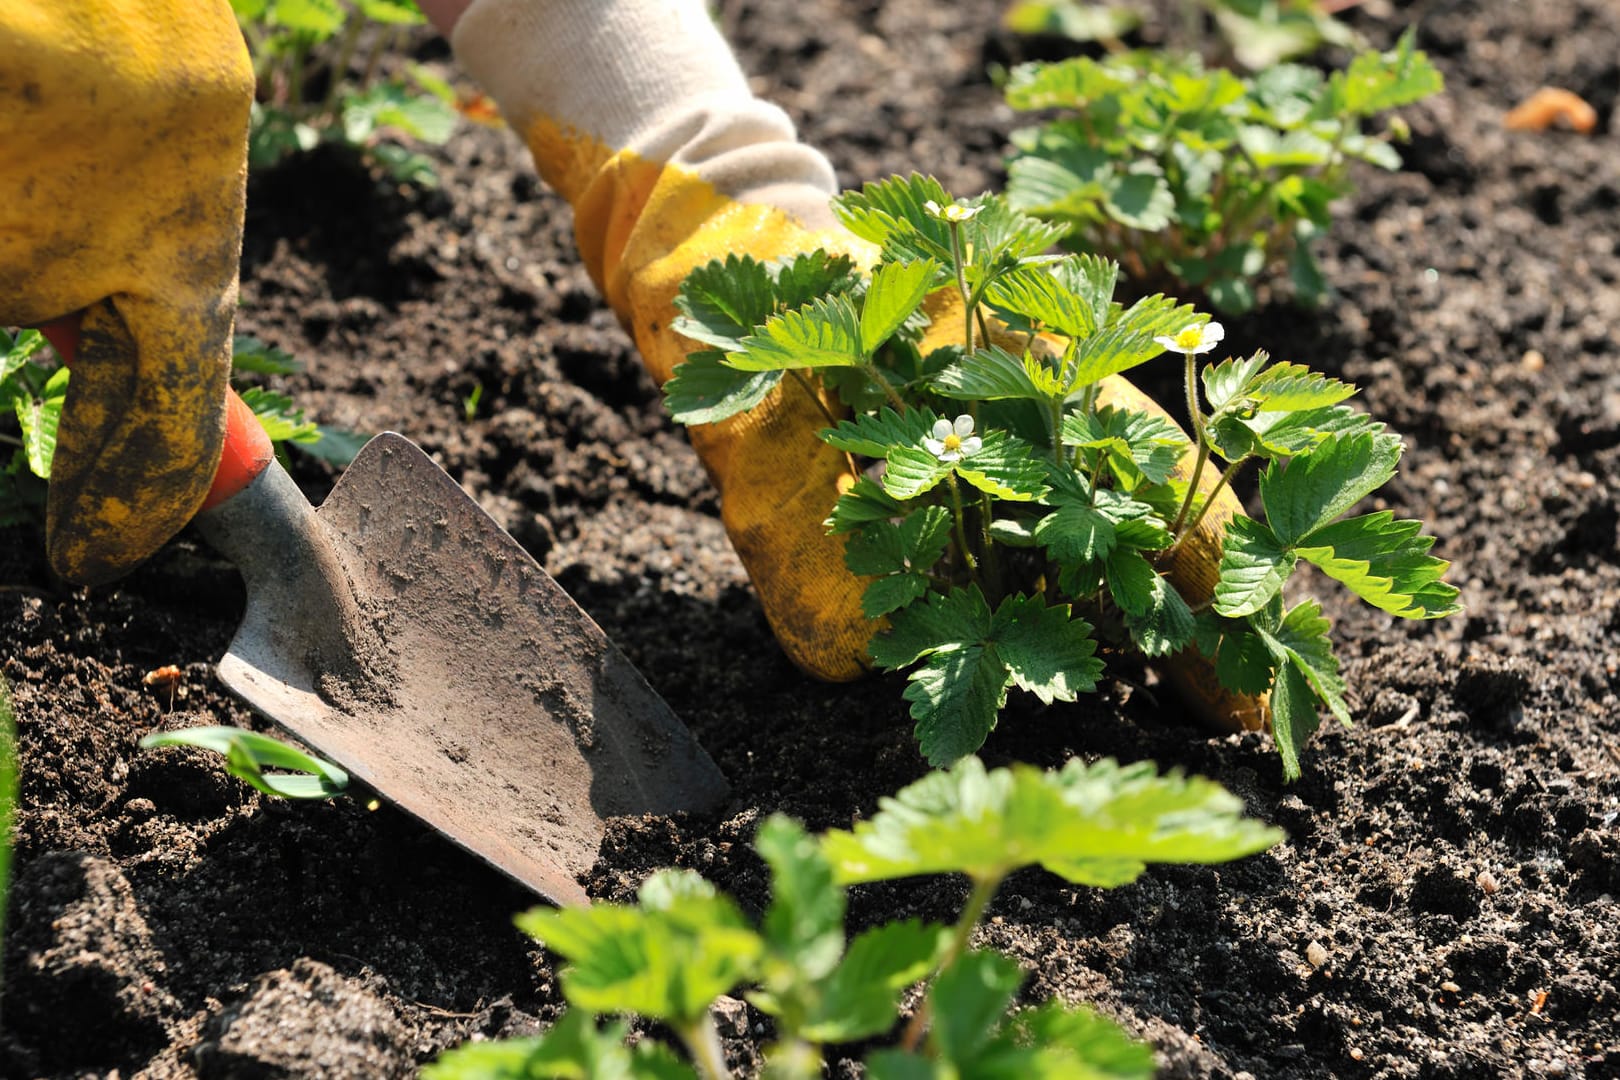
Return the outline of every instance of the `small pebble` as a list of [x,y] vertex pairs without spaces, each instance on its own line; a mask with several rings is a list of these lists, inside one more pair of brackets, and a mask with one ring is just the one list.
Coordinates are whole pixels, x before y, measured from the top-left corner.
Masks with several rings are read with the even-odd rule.
[[1306,946],[1306,958],[1313,968],[1320,968],[1327,963],[1329,956],[1328,950],[1318,942],[1313,940]]
[[1527,373],[1539,373],[1545,368],[1545,356],[1538,350],[1529,348],[1521,357],[1521,366]]
[[1453,981],[1448,981],[1441,982],[1441,989],[1446,992],[1455,994],[1461,992],[1461,987]]
[[1487,895],[1492,895],[1500,890],[1501,885],[1489,869],[1481,871],[1476,878],[1476,885]]

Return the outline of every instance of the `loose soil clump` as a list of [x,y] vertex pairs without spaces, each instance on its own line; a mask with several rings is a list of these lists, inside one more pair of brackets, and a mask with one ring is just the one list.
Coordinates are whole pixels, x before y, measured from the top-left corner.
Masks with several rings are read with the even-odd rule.
[[[1416,3],[1399,12],[1447,76],[1446,94],[1405,111],[1414,132],[1400,173],[1367,171],[1321,254],[1335,297],[1315,313],[1274,302],[1226,325],[1233,354],[1260,348],[1361,384],[1363,405],[1407,437],[1409,451],[1382,504],[1430,523],[1468,610],[1443,624],[1400,624],[1326,586],[1358,726],[1323,729],[1290,786],[1264,736],[1211,736],[1136,670],[1076,706],[1011,711],[984,750],[991,763],[1115,755],[1213,776],[1290,836],[1273,851],[1221,868],[1158,868],[1119,891],[1079,889],[1037,871],[1015,876],[994,905],[980,942],[1015,956],[1030,972],[1025,998],[1091,1002],[1158,1047],[1165,1077],[1620,1077],[1620,504],[1620,161],[1613,128],[1620,45],[1607,0],[1545,0],[1540,4]],[[198,750],[138,751],[145,732],[208,722],[264,727],[211,677],[242,610],[235,572],[187,535],[117,586],[82,592],[50,578],[37,529],[0,529],[0,663],[15,692],[24,780],[6,953],[0,1076],[396,1076],[463,1040],[539,1031],[564,1008],[554,963],[510,922],[533,898],[392,809],[358,800],[295,806],[258,797]],[[760,907],[767,882],[750,840],[763,815],[784,810],[816,829],[848,824],[923,770],[895,680],[825,687],[799,675],[776,648],[719,522],[716,495],[576,257],[567,207],[542,185],[510,132],[467,126],[440,154],[440,191],[386,189],[339,154],[318,151],[252,181],[240,328],[304,359],[306,371],[283,385],[327,424],[404,432],[434,455],[590,612],[697,734],[734,786],[714,815],[617,821],[587,884],[594,897],[622,901],[654,867],[688,866]],[[722,2],[719,13],[759,91],[786,106],[848,184],[920,169],[963,195],[1000,185],[1006,134],[1016,124],[985,72],[1052,46],[1004,36],[993,4]],[[1501,116],[1544,84],[1569,87],[1598,110],[1593,134],[1506,132]],[[954,916],[965,888],[932,881],[856,889],[852,920]],[[726,1045],[739,1070],[753,1070],[768,1030],[739,1004]],[[174,696],[142,686],[145,672],[172,663],[184,673]],[[317,501],[335,474],[303,460],[296,477]],[[1372,38],[1388,43],[1398,27],[1352,12]],[[1145,383],[1174,402],[1170,367]]]

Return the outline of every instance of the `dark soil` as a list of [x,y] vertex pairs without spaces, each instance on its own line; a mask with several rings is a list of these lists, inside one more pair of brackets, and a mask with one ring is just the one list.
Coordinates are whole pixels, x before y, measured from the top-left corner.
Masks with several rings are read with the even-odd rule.
[[[1028,967],[1027,998],[1091,1002],[1156,1044],[1169,1077],[1620,1076],[1620,606],[1620,250],[1620,155],[1613,126],[1620,62],[1611,0],[1473,1],[1353,13],[1377,41],[1413,17],[1449,84],[1444,96],[1406,111],[1414,133],[1404,172],[1366,175],[1322,253],[1337,298],[1317,314],[1275,304],[1227,325],[1235,353],[1260,347],[1359,382],[1367,408],[1405,434],[1410,450],[1383,503],[1431,523],[1468,613],[1439,624],[1400,624],[1325,587],[1359,724],[1322,732],[1290,787],[1265,737],[1217,737],[1192,727],[1173,701],[1118,684],[1082,706],[1011,713],[985,749],[988,760],[1056,764],[1073,755],[1149,759],[1216,777],[1290,836],[1272,851],[1222,868],[1161,868],[1112,893],[1073,887],[1035,871],[1013,879],[981,937]],[[0,532],[0,655],[15,692],[24,773],[0,1054],[4,1076],[400,1076],[459,1041],[537,1031],[562,1007],[554,964],[509,922],[532,898],[397,812],[355,800],[300,806],[259,798],[200,752],[137,750],[146,731],[202,723],[260,725],[211,676],[243,606],[236,574],[187,536],[117,587],[73,592],[47,575],[36,530]],[[781,809],[821,829],[872,811],[877,798],[923,773],[894,680],[838,688],[805,680],[779,654],[718,522],[716,496],[573,253],[570,218],[507,131],[468,127],[441,153],[442,192],[386,190],[340,157],[320,154],[256,179],[251,192],[240,325],[308,363],[287,386],[325,422],[415,438],[571,591],[695,731],[735,787],[713,817],[624,821],[612,829],[588,888],[620,900],[654,867],[691,866],[758,905],[765,881],[748,842],[761,815]],[[923,168],[964,194],[999,185],[1009,114],[985,71],[1042,47],[1002,36],[990,4],[810,0],[719,5],[759,90],[786,105],[849,182]],[[1597,132],[1505,133],[1501,114],[1544,84],[1567,86],[1599,109]],[[856,891],[855,919],[954,915],[964,889],[929,881]],[[766,1036],[754,1015],[733,1017],[728,1048],[747,1072]],[[141,678],[164,663],[183,669],[173,699]],[[306,462],[298,477],[318,499],[334,475]],[[482,385],[476,418],[464,419],[463,400]]]

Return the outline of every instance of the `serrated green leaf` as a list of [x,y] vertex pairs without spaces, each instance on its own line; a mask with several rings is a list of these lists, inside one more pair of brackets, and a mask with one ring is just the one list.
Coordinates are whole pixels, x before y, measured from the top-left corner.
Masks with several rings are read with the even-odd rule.
[[861,280],[849,255],[832,255],[823,248],[801,253],[769,263],[776,305],[780,309],[795,309],[826,295],[852,291]]
[[874,662],[885,668],[903,668],[925,658],[927,664],[912,673],[906,694],[924,755],[934,764],[945,764],[977,749],[991,730],[1010,686],[1016,684],[1045,700],[1073,700],[1076,693],[1092,691],[1101,672],[1089,623],[1072,617],[1067,605],[1047,608],[1042,601],[1015,596],[1006,599],[993,615],[977,587],[932,595],[894,615],[889,632],[873,639],[870,647]]
[[1450,564],[1428,554],[1434,538],[1418,535],[1423,523],[1413,520],[1394,521],[1392,511],[1382,511],[1348,519],[1318,529],[1302,541],[1297,552],[1371,605],[1402,618],[1440,618],[1461,610],[1456,601],[1458,590],[1440,580]]
[[820,996],[799,1033],[806,1039],[820,1043],[841,1043],[876,1036],[891,1028],[897,1017],[900,994],[932,971],[949,939],[947,928],[913,919],[881,925],[856,937],[838,967],[820,988]]
[[1135,81],[1135,74],[1127,69],[1107,67],[1090,58],[1080,57],[1052,63],[1029,63],[1018,65],[1010,74],[1006,89],[1006,100],[1013,109],[1028,110],[1056,108],[1080,109],[1086,105],[1124,89]]
[[1289,548],[1303,541],[1310,533],[1331,522],[1393,476],[1403,449],[1400,438],[1387,434],[1361,434],[1349,436],[1331,435],[1306,455],[1294,457],[1286,466],[1273,461],[1261,475],[1259,487],[1268,525],[1281,545]]
[[932,259],[920,259],[909,263],[884,263],[871,277],[861,310],[859,338],[864,352],[871,353],[899,329],[917,309],[930,287],[940,265]]
[[996,345],[959,359],[936,374],[929,389],[941,396],[957,400],[984,401],[1016,399],[1047,400],[1048,395],[1036,385],[1024,360]]
[[297,359],[287,352],[269,345],[254,337],[245,335],[238,335],[233,338],[232,373],[233,378],[245,374],[276,376],[293,374],[301,370],[301,365]]
[[1441,74],[1432,64],[1425,53],[1415,48],[1415,28],[1409,28],[1401,37],[1395,50],[1383,53],[1367,52],[1355,56],[1346,70],[1333,78],[1339,84],[1343,109],[1356,116],[1368,116],[1417,101],[1442,91],[1445,86]]
[[766,946],[774,960],[787,964],[798,978],[814,980],[826,977],[837,966],[844,950],[845,893],[833,882],[831,869],[817,843],[798,822],[776,813],[759,826],[754,846],[771,871],[771,900],[760,925]]
[[570,1009],[544,1035],[485,1042],[468,1041],[448,1051],[421,1069],[421,1080],[695,1080],[697,1074],[661,1043],[643,1039],[633,1047],[625,1046],[628,1025],[619,1021],[598,1029],[595,1019],[582,1009]]
[[[909,703],[920,751],[931,765],[944,766],[978,750],[994,727],[1011,682],[1010,672],[995,651],[978,644],[968,644],[932,653],[910,676],[903,697]],[[903,615],[921,605],[914,605],[899,614]]]
[[1261,411],[1296,411],[1318,409],[1338,404],[1358,392],[1355,386],[1310,370],[1303,365],[1288,363],[1279,363],[1267,369],[1249,384],[1246,395],[1253,397]]
[[1251,454],[1277,459],[1309,453],[1330,436],[1376,435],[1385,431],[1385,425],[1347,406],[1341,405],[1297,412],[1260,412],[1248,418],[1229,417],[1219,420],[1210,432],[1219,452],[1229,461]]
[[1033,694],[1046,705],[1056,700],[1074,701],[1078,693],[1094,692],[1104,666],[1095,656],[1097,644],[1091,635],[1092,625],[1072,613],[1068,604],[1048,606],[1040,597],[1012,596],[1003,601],[992,620],[991,639],[998,656],[1011,674],[1014,685]]
[[1116,548],[1107,558],[1107,581],[1112,598],[1122,611],[1132,615],[1145,615],[1154,603],[1155,583],[1158,575],[1152,566],[1137,550],[1129,548]]
[[1108,759],[1091,764],[1073,758],[1061,771],[1041,771],[1023,764],[988,771],[977,758],[967,758],[948,770],[933,773],[879,803],[878,812],[849,831],[832,830],[821,839],[837,880],[848,883],[886,880],[931,873],[964,873],[979,881],[992,882],[1023,866],[1040,865],[1074,883],[1113,886],[1135,879],[1149,862],[1217,863],[1263,850],[1281,838],[1281,832],[1242,816],[1243,802],[1207,779],[1157,774],[1154,765],[1145,762],[1123,767]]
[[1062,504],[1035,525],[1034,536],[1045,547],[1053,560],[1060,563],[1087,563],[1105,559],[1113,549],[1116,537],[1114,524],[1107,516],[1087,504],[1070,502]]
[[927,594],[931,582],[922,574],[898,574],[874,579],[863,591],[861,605],[863,614],[870,619],[876,619],[907,607]]
[[1199,617],[1198,633],[1201,639],[1209,632],[1210,641],[1199,641],[1199,650],[1215,659],[1216,674],[1222,685],[1228,689],[1251,695],[1263,694],[1269,689],[1273,680],[1274,662],[1264,642],[1241,621],[1220,619],[1212,613]]
[[1041,498],[1049,490],[1045,482],[1046,469],[1027,443],[1002,431],[989,431],[982,436],[982,445],[979,450],[955,463],[954,468],[958,475],[970,485],[999,499],[1010,501],[1030,501]]
[[930,1044],[942,1061],[962,1067],[969,1066],[992,1039],[1025,976],[1018,964],[1010,958],[991,951],[972,951],[964,954],[938,976],[929,991],[933,1027],[930,1033]]
[[1186,601],[1165,577],[1156,575],[1150,584],[1150,598],[1146,610],[1139,613],[1127,612],[1125,618],[1126,626],[1139,649],[1148,657],[1168,656],[1184,649],[1191,643],[1194,631],[1194,616]]
[[1338,662],[1333,652],[1330,636],[1331,622],[1323,616],[1320,604],[1313,600],[1306,600],[1289,611],[1277,629],[1269,635],[1261,631],[1262,638],[1270,646],[1274,644],[1285,650],[1289,659],[1304,675],[1312,689],[1341,723],[1348,726],[1352,723],[1349,709],[1343,697],[1345,686],[1338,674]]
[[[143,749],[168,746],[190,746],[210,750],[225,756],[226,771],[262,792],[281,797],[299,799],[329,798],[342,793],[348,786],[349,776],[342,768],[271,737],[243,729],[227,726],[205,726],[179,730],[149,733],[138,743]],[[263,772],[267,768],[293,770],[292,774]]]
[[719,996],[753,977],[766,947],[730,899],[720,895],[713,886],[690,871],[658,871],[639,888],[639,906],[599,904],[587,908],[533,909],[517,917],[517,926],[571,963],[562,973],[563,994],[575,1008],[602,1013],[632,1012],[684,1026],[695,1022]]
[[899,501],[886,493],[875,481],[863,476],[839,497],[830,516],[822,524],[834,535],[848,533],[868,522],[888,520],[905,514]]
[[273,442],[314,443],[321,438],[318,425],[305,419],[303,411],[295,406],[290,397],[261,387],[249,387],[240,391],[240,397],[256,416],[267,436]]
[[911,513],[897,526],[886,521],[862,525],[846,544],[845,563],[852,573],[863,576],[885,575],[869,585],[863,597],[863,610],[869,618],[876,618],[905,606],[925,594],[929,586],[928,571],[942,556],[949,541],[951,517],[944,507],[930,506]]
[[663,386],[665,404],[674,420],[687,426],[714,423],[751,409],[765,399],[780,383],[783,377],[783,371],[741,371],[723,362],[726,354],[718,349],[706,349],[689,354],[686,359],[675,367],[673,375]]
[[1015,1074],[1028,1080],[1151,1080],[1155,1073],[1153,1048],[1133,1040],[1116,1023],[1083,1007],[1074,1009],[1053,1001],[1014,1014],[1006,1026],[1014,1046],[1031,1048],[1035,1057],[1032,1067]]
[[24,453],[29,470],[39,479],[50,480],[62,409],[70,376],[69,369],[62,367],[52,372],[38,393],[14,392],[13,410],[19,422]]
[[715,260],[695,269],[683,280],[674,303],[682,315],[674,320],[672,328],[682,335],[724,351],[737,351],[743,340],[767,321],[777,309],[771,276],[765,265],[747,255],[729,254],[724,261]]
[[1230,358],[1213,365],[1206,365],[1200,374],[1207,402],[1212,413],[1218,413],[1243,399],[1254,379],[1265,366],[1269,359],[1269,355],[1262,350],[1245,359]]
[[1296,566],[1297,556],[1278,541],[1270,529],[1260,522],[1240,515],[1227,524],[1217,583],[1214,590],[1214,610],[1226,617],[1241,617],[1260,611],[1278,594]]
[[986,291],[984,299],[995,308],[1015,313],[1047,330],[1070,337],[1085,337],[1094,332],[1100,323],[1090,298],[1077,295],[1055,276],[1051,267],[1042,265],[1017,268],[996,278]]
[[1107,453],[1113,473],[1133,489],[1141,480],[1154,484],[1163,484],[1190,445],[1185,435],[1165,416],[1105,406],[1093,412],[1071,413],[1064,418],[1062,433],[1064,445],[1084,449],[1094,449]]
[[930,201],[944,207],[953,201],[937,180],[914,173],[906,177],[897,176],[865,184],[859,192],[847,191],[831,200],[834,215],[854,234],[884,248],[886,254],[914,258],[932,258],[943,264],[950,263],[952,256],[949,226],[928,212],[925,204]]
[[1273,738],[1283,765],[1284,779],[1290,781],[1300,778],[1299,750],[1321,724],[1315,697],[1300,670],[1288,662],[1277,662],[1269,699]]
[[335,0],[275,0],[268,16],[274,24],[304,35],[317,42],[327,39],[341,29],[347,17],[343,7]]
[[916,497],[934,488],[952,472],[953,465],[942,461],[927,450],[911,447],[900,447],[889,452],[887,466],[882,477],[882,489],[893,498],[904,500]]
[[895,447],[917,447],[940,418],[938,414],[927,408],[914,408],[900,414],[885,406],[878,413],[859,416],[842,421],[834,428],[821,430],[818,435],[823,441],[841,451],[872,458],[883,458]]
[[354,0],[355,6],[365,17],[377,22],[393,25],[422,25],[426,20],[413,0]]
[[866,354],[861,342],[859,317],[851,300],[844,294],[814,301],[797,310],[783,312],[770,318],[757,333],[748,335],[740,342],[740,350],[727,353],[726,362],[732,367],[745,371],[775,371],[793,369],[811,369],[830,366],[857,366],[865,362]]
[[1170,226],[1176,207],[1176,201],[1168,183],[1156,167],[1143,164],[1126,173],[1113,176],[1103,184],[1105,207],[1110,217],[1131,230],[1154,234]]
[[1162,354],[1165,350],[1153,339],[1176,333],[1190,325],[1208,320],[1189,305],[1179,305],[1171,298],[1155,295],[1144,298],[1117,315],[1106,329],[1079,343],[1073,387],[1085,386],[1137,366]]

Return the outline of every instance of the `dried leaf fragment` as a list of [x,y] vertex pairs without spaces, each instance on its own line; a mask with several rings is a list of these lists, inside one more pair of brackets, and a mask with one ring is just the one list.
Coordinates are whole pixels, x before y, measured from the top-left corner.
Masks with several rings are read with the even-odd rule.
[[1553,87],[1543,87],[1504,116],[1504,125],[1508,130],[1525,131],[1541,131],[1561,122],[1577,133],[1588,134],[1596,127],[1597,111],[1583,99],[1569,90]]
[[169,688],[175,685],[183,675],[181,671],[176,665],[165,665],[148,672],[143,678],[143,685],[150,687]]

